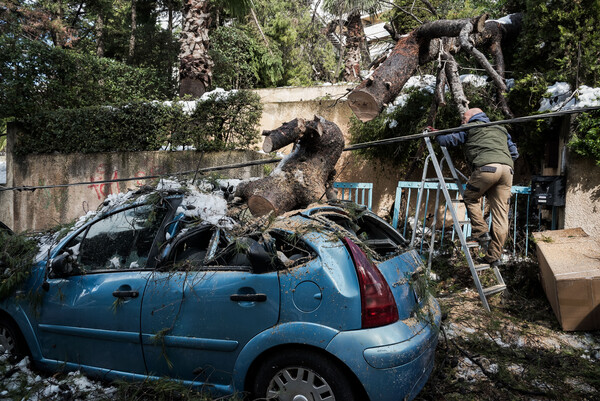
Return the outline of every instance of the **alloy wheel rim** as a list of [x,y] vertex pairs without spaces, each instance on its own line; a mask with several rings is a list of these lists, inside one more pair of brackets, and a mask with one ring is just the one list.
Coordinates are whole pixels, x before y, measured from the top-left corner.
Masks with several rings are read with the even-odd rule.
[[0,355],[8,354],[12,354],[15,349],[15,343],[13,338],[6,327],[0,327]]
[[266,396],[267,400],[292,401],[335,401],[335,397],[330,385],[319,375],[312,370],[302,367],[288,367],[278,371],[271,380],[268,387]]

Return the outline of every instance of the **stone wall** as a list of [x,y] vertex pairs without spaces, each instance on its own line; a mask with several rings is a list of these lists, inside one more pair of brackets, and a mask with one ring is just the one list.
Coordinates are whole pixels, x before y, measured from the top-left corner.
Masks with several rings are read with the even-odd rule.
[[[265,156],[251,152],[230,152],[219,154],[188,152],[155,152],[117,153],[78,155],[56,155],[30,156],[17,160],[12,160],[9,141],[9,151],[7,155],[7,186],[38,185],[120,178],[194,169],[199,165],[203,167],[242,162]],[[76,187],[38,190],[31,192],[0,191],[0,219],[17,231],[46,228],[67,222],[88,210],[95,209],[103,200],[106,195],[134,187],[142,182],[130,181],[117,184],[90,184]],[[257,90],[265,109],[260,124],[262,130],[275,128],[283,123],[298,117],[309,119],[317,114],[337,124],[341,129],[349,143],[349,123],[352,113],[344,97],[352,87],[346,84],[303,88],[278,88]],[[567,182],[567,207],[560,214],[559,227],[582,227],[591,235],[600,235],[599,213],[600,179],[600,168],[591,162],[574,158],[569,163]],[[337,173],[336,182],[370,182],[374,184],[373,197],[373,210],[381,216],[389,215],[393,204],[397,182],[403,179],[403,173],[388,165],[362,159],[351,152],[344,152],[336,167]],[[235,178],[244,178],[263,175],[263,165],[251,168],[222,171],[220,175]],[[421,173],[419,169],[412,179],[419,181]],[[291,145],[284,152],[289,152]]]

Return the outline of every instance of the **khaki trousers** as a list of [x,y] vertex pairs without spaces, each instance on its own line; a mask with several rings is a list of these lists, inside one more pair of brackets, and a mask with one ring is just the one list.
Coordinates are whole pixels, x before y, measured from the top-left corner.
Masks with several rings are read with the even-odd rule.
[[488,225],[484,219],[482,213],[481,199],[485,194],[492,218],[491,233],[491,239],[485,259],[490,263],[501,258],[504,243],[509,230],[508,215],[513,177],[513,171],[511,167],[503,164],[494,163],[477,168],[470,176],[464,195],[464,200],[472,226],[472,235],[475,239],[488,231]]

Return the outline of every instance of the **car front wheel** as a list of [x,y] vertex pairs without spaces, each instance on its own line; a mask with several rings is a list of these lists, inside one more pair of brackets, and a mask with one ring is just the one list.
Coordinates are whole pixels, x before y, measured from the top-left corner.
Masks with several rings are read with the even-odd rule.
[[288,350],[270,357],[259,369],[254,385],[252,399],[288,401],[353,401],[358,400],[353,393],[352,385],[337,365],[324,356],[313,352],[302,350]]
[[11,359],[20,359],[28,354],[26,345],[20,334],[19,330],[13,322],[5,318],[0,317],[0,356],[2,355],[9,354]]

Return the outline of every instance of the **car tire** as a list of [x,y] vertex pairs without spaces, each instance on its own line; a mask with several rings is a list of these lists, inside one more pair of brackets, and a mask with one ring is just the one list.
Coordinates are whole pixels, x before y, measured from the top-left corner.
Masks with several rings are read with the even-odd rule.
[[5,353],[9,353],[9,359],[14,361],[22,359],[24,357],[29,355],[28,348],[22,336],[20,331],[14,322],[4,317],[0,317],[0,355],[4,355]]
[[353,390],[353,386],[342,370],[330,359],[323,355],[314,352],[303,350],[286,350],[270,357],[259,367],[253,386],[251,399],[289,401],[306,400],[323,401],[357,401],[358,399]]

